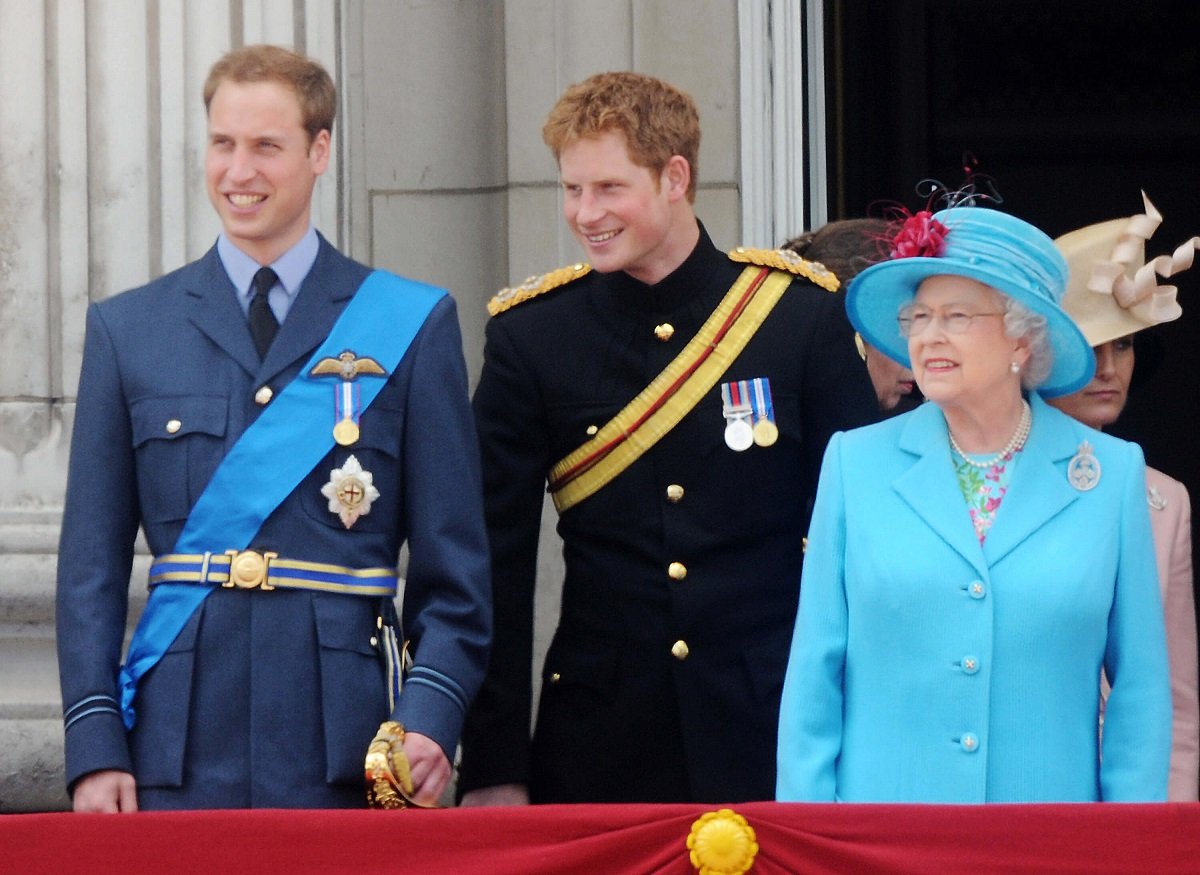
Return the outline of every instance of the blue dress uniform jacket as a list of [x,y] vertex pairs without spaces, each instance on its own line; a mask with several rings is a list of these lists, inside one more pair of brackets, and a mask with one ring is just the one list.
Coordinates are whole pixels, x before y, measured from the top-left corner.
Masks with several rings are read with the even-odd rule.
[[[933,403],[893,420],[832,438],[822,470],[804,572],[802,595],[781,707],[778,794],[779,800],[961,803],[1164,800],[1172,723],[1164,633],[1140,448],[1088,428],[1032,396],[1032,430],[1012,472],[1010,486],[982,548],[974,533],[951,461],[945,418]],[[1068,480],[1068,464],[1086,440],[1101,466],[1099,483],[1090,491],[1075,489]],[[1103,731],[1103,762],[1097,749],[1100,666],[1115,680]]]
[[651,287],[620,273],[595,273],[502,312],[488,323],[483,372],[473,401],[484,460],[485,500],[492,549],[496,637],[488,676],[464,731],[462,789],[528,782],[533,801],[586,802],[771,799],[778,704],[798,589],[805,521],[825,442],[832,431],[874,420],[876,402],[842,308],[842,298],[797,277],[721,381],[769,377],[779,433],[777,444],[735,452],[725,445],[720,387],[715,385],[673,430],[609,484],[559,516],[565,563],[561,617],[544,666],[536,734],[530,747],[532,615],[537,542],[547,471],[635,398],[690,340],[745,267],[717,251],[703,231],[695,251],[673,274]]
[[[155,808],[364,806],[363,761],[378,724],[389,717],[377,628],[381,599],[310,591],[216,589],[203,603],[138,689],[136,727],[127,735],[118,713],[102,704],[114,696],[126,617],[132,551],[139,524],[154,556],[171,552],[189,511],[224,456],[263,408],[254,398],[262,386],[281,392],[322,340],[370,270],[342,256],[321,238],[319,253],[264,361],[260,363],[244,315],[214,247],[201,259],[146,286],[90,307],[60,550],[57,619],[63,701],[67,709],[91,696],[102,705],[66,729],[67,781],[100,769],[131,770],[138,781],[140,806]],[[452,758],[465,710],[483,675],[490,633],[489,584],[477,445],[467,399],[466,377],[454,304],[448,295],[436,305],[374,403],[362,416],[359,442],[332,450],[267,519],[251,546],[284,557],[356,568],[395,567],[402,542],[411,545],[402,615],[418,674],[436,682],[407,682],[392,718],[435,739]],[[349,531],[329,508],[320,488],[352,453],[372,475],[380,496]],[[329,420],[313,427],[331,429],[335,420],[332,379]]]

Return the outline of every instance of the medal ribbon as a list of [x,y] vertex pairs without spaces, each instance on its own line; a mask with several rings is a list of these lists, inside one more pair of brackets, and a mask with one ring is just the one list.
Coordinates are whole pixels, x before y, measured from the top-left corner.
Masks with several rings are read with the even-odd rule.
[[555,465],[549,475],[549,489],[560,514],[605,486],[671,430],[717,382],[753,336],[793,280],[792,275],[752,265],[745,269],[695,336],[653,381],[596,433],[594,437]]
[[[364,280],[333,326],[329,334],[304,367],[243,434],[227,454],[192,509],[172,552],[186,554],[221,553],[230,549],[242,550],[252,542],[265,520],[329,452],[334,443],[328,425],[328,382],[309,375],[316,363],[348,349],[369,350],[387,373],[362,382],[360,410],[370,405],[404,355],[435,305],[446,295],[446,291],[376,269]],[[156,664],[214,586],[166,582],[153,587],[132,639],[119,681],[122,712],[127,729],[136,721],[133,706],[138,680]]]

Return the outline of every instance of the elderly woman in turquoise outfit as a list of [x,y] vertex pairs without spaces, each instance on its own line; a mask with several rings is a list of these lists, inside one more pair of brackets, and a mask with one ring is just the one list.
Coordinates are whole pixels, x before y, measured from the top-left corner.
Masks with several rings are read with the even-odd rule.
[[[809,537],[797,619],[781,703],[777,799],[810,801],[980,803],[989,802],[1150,801],[1165,799],[1171,738],[1171,707],[1165,640],[1140,449],[1074,421],[1041,400],[1075,391],[1091,380],[1095,359],[1082,333],[1059,306],[1067,281],[1067,266],[1049,238],[1022,220],[981,206],[957,206],[908,218],[893,240],[891,258],[862,272],[848,288],[847,309],[854,326],[872,346],[911,369],[928,403],[901,417],[834,436],[826,450]],[[1097,742],[1098,681],[1102,667],[1112,684],[1101,751]]]

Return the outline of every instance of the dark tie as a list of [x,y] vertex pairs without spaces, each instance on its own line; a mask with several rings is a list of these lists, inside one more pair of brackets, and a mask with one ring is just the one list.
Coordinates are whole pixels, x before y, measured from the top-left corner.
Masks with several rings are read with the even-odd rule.
[[278,280],[275,271],[269,267],[263,267],[258,270],[253,279],[254,294],[249,307],[249,321],[251,333],[260,359],[265,359],[268,350],[275,337],[279,327],[268,301],[268,293]]

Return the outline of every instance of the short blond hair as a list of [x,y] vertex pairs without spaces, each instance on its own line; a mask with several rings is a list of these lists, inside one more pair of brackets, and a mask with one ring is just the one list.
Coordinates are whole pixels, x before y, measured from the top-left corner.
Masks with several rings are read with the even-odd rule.
[[336,89],[329,74],[320,63],[306,56],[279,46],[261,44],[242,47],[229,52],[216,62],[210,70],[202,92],[206,113],[217,90],[223,82],[245,83],[269,81],[277,82],[291,89],[297,96],[301,111],[303,125],[310,144],[321,130],[332,131],[337,105]]
[[553,107],[543,128],[543,138],[557,160],[566,146],[582,138],[593,137],[609,132],[618,132],[624,135],[631,160],[659,175],[673,155],[681,155],[689,163],[690,179],[687,194],[689,202],[694,202],[700,137],[699,115],[691,96],[661,80],[640,74],[625,71],[598,74],[568,88]]

